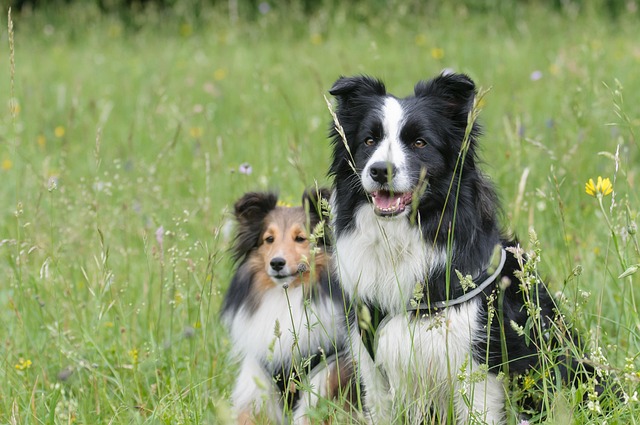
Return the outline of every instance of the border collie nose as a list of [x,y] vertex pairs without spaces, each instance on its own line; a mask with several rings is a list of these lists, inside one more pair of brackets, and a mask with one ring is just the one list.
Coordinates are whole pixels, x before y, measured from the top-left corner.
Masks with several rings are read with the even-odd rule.
[[276,271],[281,271],[284,267],[286,265],[286,261],[284,258],[280,257],[275,257],[270,261],[270,265],[273,270]]
[[[384,161],[380,161],[372,164],[369,169],[369,174],[372,179],[376,182],[382,184],[388,183],[392,180],[394,175],[396,171],[396,167],[389,163]],[[389,172],[391,173],[389,176]]]

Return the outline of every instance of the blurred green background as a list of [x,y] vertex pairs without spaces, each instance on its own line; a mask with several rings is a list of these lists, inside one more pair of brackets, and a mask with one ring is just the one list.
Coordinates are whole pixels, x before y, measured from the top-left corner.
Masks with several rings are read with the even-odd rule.
[[[640,262],[637,234],[640,106],[638,4],[634,1],[463,1],[444,4],[434,1],[281,2],[235,1],[30,1],[4,4],[0,24],[0,192],[0,381],[0,423],[226,423],[230,417],[229,396],[235,372],[227,337],[216,315],[233,269],[227,251],[233,229],[228,212],[231,204],[248,190],[278,189],[284,201],[298,203],[303,189],[317,182],[328,186],[330,116],[324,96],[339,75],[368,74],[384,79],[391,93],[408,96],[416,82],[449,69],[469,74],[488,93],[483,100],[481,154],[485,170],[500,190],[506,229],[518,233],[525,246],[530,227],[536,230],[542,251],[541,271],[571,322],[586,336],[595,358],[620,376],[631,399],[605,414],[578,404],[572,396],[550,416],[558,421],[633,423],[638,402],[632,396],[638,385],[638,276],[632,267]],[[585,193],[585,182],[598,176],[611,178],[615,192],[599,201]]]

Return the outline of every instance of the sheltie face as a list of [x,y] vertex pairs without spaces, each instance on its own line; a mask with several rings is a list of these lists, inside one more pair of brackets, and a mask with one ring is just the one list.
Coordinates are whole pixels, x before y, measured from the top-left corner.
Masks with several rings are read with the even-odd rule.
[[[316,208],[319,197],[329,195],[325,192],[316,196],[307,194],[303,197],[303,206],[285,207],[277,205],[277,196],[272,193],[248,193],[236,203],[234,213],[237,223],[237,234],[233,248],[234,257],[238,265],[223,304],[222,318],[229,330],[234,352],[240,366],[232,398],[240,423],[249,423],[256,414],[273,422],[283,422],[288,416],[295,422],[304,422],[307,409],[315,404],[319,398],[331,398],[337,395],[350,379],[352,369],[345,358],[347,329],[342,292],[330,275],[324,239],[316,234],[312,243],[310,233],[322,219]],[[340,354],[340,363],[336,360]]]
[[[314,273],[323,272],[319,268],[324,269],[326,260],[322,249],[312,253],[306,229],[306,215],[303,207],[286,207],[278,206],[263,219],[265,228],[259,239],[259,245],[255,253],[249,260],[261,288],[267,289],[275,285],[285,287],[294,287],[304,282],[308,283],[314,265],[316,268]],[[313,264],[308,263],[313,260]]]

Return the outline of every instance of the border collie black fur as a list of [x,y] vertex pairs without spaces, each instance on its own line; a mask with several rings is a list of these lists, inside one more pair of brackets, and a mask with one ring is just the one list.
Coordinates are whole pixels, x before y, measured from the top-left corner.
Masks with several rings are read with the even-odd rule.
[[307,193],[303,197],[303,206],[295,207],[277,206],[277,194],[252,192],[245,195],[236,203],[234,212],[237,223],[237,234],[233,248],[237,269],[223,303],[222,318],[229,330],[234,351],[241,365],[232,397],[239,424],[252,423],[257,419],[280,423],[290,419],[297,423],[304,423],[307,408],[316,404],[319,398],[333,398],[346,389],[353,366],[346,360],[347,332],[342,293],[335,282],[331,280],[324,237],[318,236],[312,244],[310,232],[323,220],[317,209],[317,196]]
[[[334,179],[333,204],[335,239],[336,271],[345,292],[368,317],[374,312],[385,318],[376,330],[375,345],[368,353],[363,342],[355,350],[365,387],[365,407],[370,408],[374,423],[387,423],[401,414],[408,423],[430,423],[433,419],[449,423],[485,422],[502,424],[505,420],[505,390],[497,375],[500,371],[517,375],[539,365],[538,341],[548,340],[559,319],[552,298],[538,278],[527,294],[538,304],[539,318],[531,318],[525,307],[526,296],[516,275],[523,265],[517,241],[506,238],[499,229],[497,196],[487,177],[479,170],[476,149],[480,129],[477,123],[468,124],[477,91],[472,80],[464,74],[443,74],[429,81],[418,82],[412,95],[401,99],[387,93],[384,83],[366,76],[341,77],[329,91],[337,100],[336,118],[340,126],[332,126],[333,155],[330,172]],[[583,364],[567,355],[555,371],[568,380]],[[495,278],[490,280],[492,257],[496,251],[506,256],[504,264]],[[484,281],[490,282],[477,296],[466,299],[469,287]],[[433,311],[430,306],[464,299],[464,303]],[[462,276],[472,276],[472,285]],[[539,326],[530,326],[533,319]]]

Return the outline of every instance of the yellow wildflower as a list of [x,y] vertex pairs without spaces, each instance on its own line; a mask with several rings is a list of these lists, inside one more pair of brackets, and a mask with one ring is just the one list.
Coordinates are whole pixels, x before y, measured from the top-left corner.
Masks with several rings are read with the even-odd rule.
[[116,38],[120,36],[122,32],[122,28],[121,26],[116,24],[111,24],[113,25],[110,25],[107,32],[109,37],[112,38]]
[[7,171],[12,169],[13,165],[13,163],[11,160],[11,159],[6,158],[2,160],[1,167],[3,171]]
[[138,349],[135,348],[131,350],[128,353],[134,363],[138,363],[139,355]]
[[191,36],[193,32],[193,28],[190,24],[186,23],[184,23],[180,25],[179,31],[181,36],[186,38],[187,37]]
[[535,383],[536,382],[534,378],[528,374],[524,377],[523,381],[523,385],[522,386],[524,390],[528,390],[534,387]]
[[319,45],[323,43],[323,38],[321,34],[317,33],[313,33],[310,37],[310,39],[311,43],[315,45]]
[[10,107],[12,116],[14,117],[20,114],[21,108],[19,104],[14,100],[11,103]]
[[15,365],[15,369],[20,370],[25,370],[31,367],[32,363],[31,360],[27,359],[21,358],[23,357],[19,358],[19,362]]
[[612,193],[613,189],[612,184],[609,178],[604,179],[600,176],[597,177],[597,183],[594,183],[594,180],[590,178],[585,186],[585,191],[588,195],[596,197],[601,196],[606,196]]
[[54,134],[57,138],[61,138],[65,135],[66,131],[64,127],[62,126],[57,126],[54,130]]
[[190,127],[189,133],[192,138],[201,138],[203,134],[203,130],[202,127],[192,127],[191,129]]
[[442,48],[438,48],[436,47],[431,49],[431,56],[435,59],[439,60],[443,58],[444,56],[444,51]]
[[224,68],[219,68],[217,69],[216,69],[213,75],[214,79],[217,81],[221,81],[221,80],[225,79],[228,73],[226,69]]

